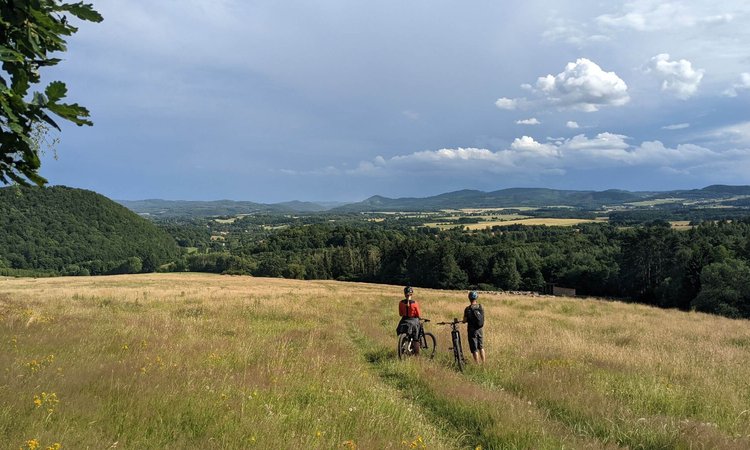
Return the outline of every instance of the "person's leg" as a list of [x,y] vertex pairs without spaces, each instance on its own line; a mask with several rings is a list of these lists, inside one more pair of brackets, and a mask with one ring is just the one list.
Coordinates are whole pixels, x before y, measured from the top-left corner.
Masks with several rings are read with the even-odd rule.
[[478,345],[477,334],[476,330],[467,330],[468,339],[469,343],[470,351],[472,355],[474,362],[478,364],[479,363],[478,354]]
[[[477,332],[476,341],[477,339],[477,345],[476,347],[479,359],[480,359],[482,364],[485,362],[485,353],[483,345],[483,329],[478,329]],[[476,356],[475,359],[477,359]]]

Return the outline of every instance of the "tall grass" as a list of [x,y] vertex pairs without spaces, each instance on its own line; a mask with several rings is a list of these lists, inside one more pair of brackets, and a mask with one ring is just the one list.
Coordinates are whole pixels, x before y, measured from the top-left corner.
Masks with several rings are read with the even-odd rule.
[[[439,337],[437,359],[398,361],[394,350],[399,287],[324,281],[311,282],[198,274],[162,274],[38,279],[0,279],[0,447],[5,448],[149,448],[551,448],[750,448],[750,333],[749,322],[603,301],[484,294],[480,299],[487,311],[486,340],[488,363],[482,367],[471,365],[463,375],[452,368],[448,353],[449,331],[432,324],[426,326]],[[466,293],[416,289],[424,314],[435,322],[461,316]]]

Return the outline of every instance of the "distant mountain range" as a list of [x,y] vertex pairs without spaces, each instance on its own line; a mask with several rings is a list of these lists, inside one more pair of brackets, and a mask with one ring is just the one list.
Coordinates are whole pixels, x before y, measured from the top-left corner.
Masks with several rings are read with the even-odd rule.
[[156,199],[131,201],[119,200],[120,204],[142,215],[161,217],[192,216],[228,216],[258,213],[317,213],[321,212],[342,213],[380,211],[384,212],[405,211],[431,211],[445,209],[480,208],[539,207],[559,206],[592,209],[635,202],[670,199],[682,199],[692,201],[712,201],[746,196],[750,196],[750,186],[713,185],[700,189],[664,191],[640,191],[634,192],[615,189],[600,191],[561,190],[542,188],[511,188],[488,192],[476,190],[461,190],[423,198],[390,198],[376,195],[360,202],[346,204],[305,202],[295,201],[272,204],[225,200],[213,201],[177,201]]
[[326,211],[342,203],[325,205],[309,202],[294,201],[272,204],[265,204],[246,201],[219,200],[215,201],[195,201],[148,199],[146,200],[115,200],[120,204],[141,215],[159,217],[187,217],[234,216],[243,214],[266,213],[309,213]]
[[553,206],[587,207],[598,205],[620,204],[644,199],[653,193],[634,193],[620,190],[590,191],[559,190],[542,188],[512,188],[489,192],[474,190],[462,190],[424,198],[404,198],[392,199],[380,196],[373,196],[361,202],[345,205],[334,209],[341,212],[368,211],[419,211],[464,208],[536,207]]

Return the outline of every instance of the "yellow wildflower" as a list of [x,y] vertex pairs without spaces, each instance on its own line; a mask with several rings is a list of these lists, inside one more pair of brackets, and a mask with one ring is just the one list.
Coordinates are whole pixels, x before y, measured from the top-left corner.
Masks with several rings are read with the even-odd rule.
[[[409,444],[409,448],[416,449],[416,448],[425,449],[427,448],[426,444],[423,439],[422,435],[418,435],[416,439]],[[407,442],[403,441],[404,445],[405,444]]]
[[60,443],[54,443],[54,444],[46,448],[46,450],[60,450],[62,446]]
[[37,408],[42,406],[46,406],[46,410],[50,414],[54,412],[54,408],[57,403],[59,403],[56,393],[49,393],[43,392],[39,395],[35,395],[33,402]]
[[26,443],[28,450],[36,450],[39,446],[40,444],[38,440],[34,438],[27,441]]

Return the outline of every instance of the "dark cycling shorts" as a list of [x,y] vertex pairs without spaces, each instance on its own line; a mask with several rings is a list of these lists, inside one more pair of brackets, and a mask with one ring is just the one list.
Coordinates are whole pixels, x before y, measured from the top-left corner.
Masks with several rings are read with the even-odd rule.
[[474,330],[469,328],[467,332],[468,336],[468,340],[471,353],[475,353],[479,350],[483,349],[483,328]]

